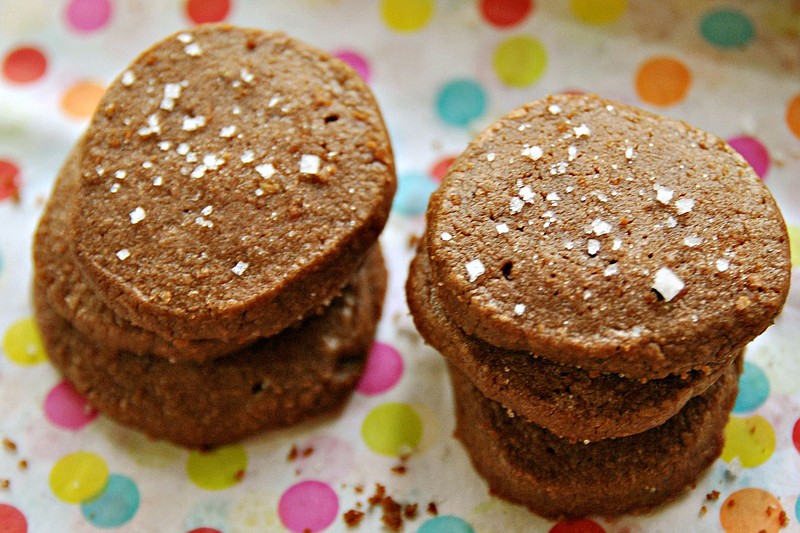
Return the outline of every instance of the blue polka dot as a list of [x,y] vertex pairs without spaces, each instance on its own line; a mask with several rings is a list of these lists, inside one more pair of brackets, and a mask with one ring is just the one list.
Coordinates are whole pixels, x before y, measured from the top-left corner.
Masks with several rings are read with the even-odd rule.
[[465,79],[459,79],[447,83],[438,94],[436,101],[436,108],[439,116],[446,124],[457,126],[466,126],[473,120],[479,117],[484,113],[486,105],[486,97],[483,88],[473,80]]
[[425,174],[414,172],[416,173],[402,174],[398,177],[398,189],[393,204],[393,209],[399,214],[411,216],[421,214],[425,212],[430,194],[436,189],[438,185],[432,178]]
[[140,498],[139,490],[133,480],[123,475],[111,474],[108,479],[106,486],[98,496],[81,504],[82,515],[93,525],[101,528],[114,528],[123,525],[133,517],[139,508]]
[[466,522],[458,517],[445,515],[433,518],[423,523],[417,531],[417,533],[474,533],[473,528]]
[[795,512],[796,518],[799,522],[800,520],[800,499],[799,497],[796,501],[795,506]]
[[765,402],[769,396],[770,390],[769,381],[763,370],[757,365],[749,361],[745,361],[744,368],[744,372],[741,376],[739,382],[739,391],[733,412],[737,414],[746,413],[755,410]]
[[737,10],[720,8],[710,11],[702,17],[700,24],[700,31],[704,39],[711,44],[720,48],[732,48],[744,46],[751,42],[755,36],[755,30],[752,22],[746,15]]

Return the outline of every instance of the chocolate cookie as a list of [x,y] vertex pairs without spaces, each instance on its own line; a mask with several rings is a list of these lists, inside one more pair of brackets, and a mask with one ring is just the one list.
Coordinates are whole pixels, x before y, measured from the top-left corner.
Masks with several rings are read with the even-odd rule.
[[50,197],[36,231],[33,242],[34,282],[40,286],[50,307],[82,334],[109,349],[166,357],[172,360],[204,360],[227,354],[240,349],[256,339],[245,339],[222,341],[213,339],[203,340],[186,340],[166,339],[151,331],[143,329],[116,315],[95,293],[86,283],[75,265],[68,235],[70,207],[75,197],[78,184],[78,154],[81,148],[77,146],[70,155],[56,180]]
[[34,286],[36,316],[47,352],[52,362],[89,402],[111,418],[155,437],[194,447],[214,446],[238,440],[263,430],[285,426],[332,411],[346,401],[360,377],[380,314],[387,276],[379,250],[376,246],[351,285],[329,307],[324,314],[307,320],[300,326],[263,340],[234,354],[203,363],[189,362],[171,363],[162,358],[143,356],[106,349],[90,341],[56,313],[48,303],[44,289],[39,283]]
[[455,160],[429,204],[426,231],[433,281],[445,312],[466,332],[502,348],[530,351],[542,357],[597,372],[623,373],[630,377],[651,379],[683,373],[720,361],[762,332],[780,311],[788,291],[790,275],[789,245],[785,225],[771,194],[743,158],[724,141],[687,124],[590,95],[561,95],[524,105],[489,127]]
[[412,261],[407,286],[407,299],[418,330],[425,340],[436,349],[454,366],[464,373],[482,394],[500,404],[510,413],[543,427],[557,435],[572,441],[595,441],[607,438],[627,436],[649,430],[665,422],[679,412],[692,397],[703,393],[725,372],[731,361],[742,354],[741,348],[723,362],[702,371],[692,371],[683,376],[674,375],[655,380],[637,380],[609,374],[593,375],[585,370],[544,359],[529,352],[508,350],[493,346],[476,337],[467,335],[445,315],[431,282],[430,269],[423,243],[420,251]]
[[76,262],[86,281],[115,313],[141,327],[175,339],[237,339],[274,334],[329,302],[350,279],[386,222],[396,184],[390,143],[378,107],[365,83],[345,63],[282,34],[211,24],[170,36],[143,53],[109,86],[88,128],[80,161],[80,179],[71,222]]
[[492,494],[526,506],[535,513],[554,519],[565,517],[573,518],[597,515],[608,517],[625,513],[642,512],[670,501],[691,487],[706,468],[713,463],[722,451],[724,428],[737,393],[739,365],[732,364],[718,382],[702,395],[695,397],[676,415],[660,427],[629,437],[604,440],[588,444],[572,443],[518,417],[510,417],[503,406],[485,398],[459,370],[451,365],[451,375],[455,392],[457,423],[456,435],[463,443],[475,467],[488,483]]

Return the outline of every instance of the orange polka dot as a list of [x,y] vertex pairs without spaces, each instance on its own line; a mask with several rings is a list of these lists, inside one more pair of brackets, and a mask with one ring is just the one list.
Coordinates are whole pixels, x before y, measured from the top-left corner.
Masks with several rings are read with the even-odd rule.
[[788,103],[786,111],[786,122],[789,128],[796,137],[800,138],[800,93],[798,93]]
[[635,83],[637,93],[644,102],[659,106],[669,106],[681,102],[687,94],[691,81],[691,74],[685,63],[670,57],[652,57],[643,63],[636,74]]
[[778,533],[782,528],[781,523],[785,520],[786,516],[778,499],[770,493],[761,489],[747,488],[733,493],[723,502],[720,508],[720,522],[726,533],[749,533],[761,531],[768,533]]
[[88,81],[80,81],[67,89],[61,100],[61,108],[70,118],[81,119],[89,118],[93,113],[98,103],[104,92],[104,88],[100,85],[94,82]]

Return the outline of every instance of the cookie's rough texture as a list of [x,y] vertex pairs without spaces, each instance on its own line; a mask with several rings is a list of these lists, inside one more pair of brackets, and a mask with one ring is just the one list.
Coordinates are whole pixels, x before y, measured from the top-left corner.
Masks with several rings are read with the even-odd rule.
[[535,513],[555,519],[563,517],[607,516],[645,511],[673,499],[692,486],[701,474],[721,454],[724,428],[737,393],[739,365],[732,364],[718,382],[702,395],[695,397],[676,415],[664,424],[646,432],[625,438],[607,439],[590,444],[572,443],[518,417],[509,417],[504,407],[485,398],[459,370],[450,366],[456,399],[457,436],[464,444],[475,467],[488,482],[493,494],[526,506]]
[[684,123],[589,95],[561,95],[528,104],[512,112],[475,139],[453,164],[429,203],[426,233],[433,277],[447,315],[469,333],[503,348],[531,351],[542,357],[594,371],[620,373],[633,377],[655,378],[699,368],[727,357],[770,325],[785,301],[791,275],[786,227],[771,194],[743,158],[721,139]]
[[335,299],[323,315],[308,319],[298,328],[292,328],[234,354],[204,363],[171,363],[161,358],[135,355],[102,348],[89,340],[53,311],[40,284],[34,285],[36,316],[47,352],[52,362],[88,401],[108,416],[155,437],[194,447],[212,446],[235,441],[263,430],[290,425],[335,409],[349,397],[362,372],[380,314],[387,275],[377,246],[368,256],[364,266],[342,296]]
[[40,286],[50,307],[85,336],[112,350],[121,350],[139,354],[155,355],[175,360],[206,360],[236,351],[255,339],[244,339],[223,341],[214,339],[200,340],[181,340],[165,338],[153,332],[134,325],[125,319],[115,314],[84,280],[75,264],[69,237],[69,221],[70,207],[74,201],[78,184],[78,163],[79,143],[68,158],[57,178],[34,237],[33,250],[35,284]]
[[275,334],[332,299],[345,285],[384,226],[396,188],[391,147],[378,107],[365,83],[345,63],[282,34],[212,24],[174,35],[144,52],[111,86],[101,101],[86,134],[80,161],[81,179],[72,216],[76,261],[88,283],[113,311],[138,326],[175,339],[234,339]]
[[470,379],[484,396],[499,403],[511,413],[545,428],[559,436],[574,441],[594,441],[640,433],[660,425],[679,412],[692,397],[703,393],[725,372],[731,361],[743,353],[739,349],[725,361],[703,371],[693,371],[684,376],[673,375],[662,379],[645,381],[608,374],[592,375],[584,370],[551,361],[523,351],[513,351],[493,346],[475,337],[467,335],[444,313],[431,285],[430,270],[423,244],[418,254],[412,261],[407,286],[407,298],[417,328],[424,339]]

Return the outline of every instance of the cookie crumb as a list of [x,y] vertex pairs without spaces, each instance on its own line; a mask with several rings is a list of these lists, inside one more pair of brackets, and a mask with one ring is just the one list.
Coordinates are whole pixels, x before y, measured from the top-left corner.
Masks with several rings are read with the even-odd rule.
[[351,509],[343,514],[343,519],[347,527],[352,528],[357,527],[363,519],[366,513],[353,509]]
[[426,508],[427,513],[433,516],[437,516],[438,514],[438,510],[437,506],[435,502],[429,502]]
[[720,492],[716,490],[713,490],[707,494],[706,495],[706,500],[709,501],[716,501],[718,500],[720,496]]
[[3,490],[9,489],[11,485],[11,481],[8,479],[3,479],[1,480],[0,481],[0,489],[5,489]]
[[17,447],[16,443],[8,438],[4,437],[2,440],[2,445],[4,449],[10,452],[14,453],[17,451]]

